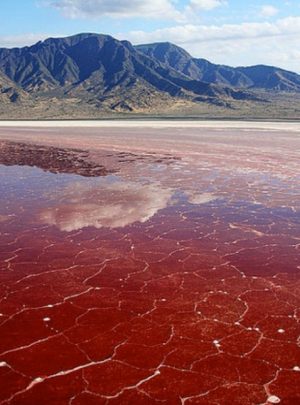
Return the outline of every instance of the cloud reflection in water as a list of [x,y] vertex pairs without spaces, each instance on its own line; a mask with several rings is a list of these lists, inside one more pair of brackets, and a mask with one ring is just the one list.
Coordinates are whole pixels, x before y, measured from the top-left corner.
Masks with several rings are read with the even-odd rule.
[[45,209],[40,212],[39,218],[44,223],[57,226],[60,230],[69,232],[87,227],[92,227],[99,228],[106,227],[110,228],[123,227],[131,224],[135,222],[145,222],[160,210],[167,206],[173,192],[169,189],[163,189],[154,184],[150,185],[146,185],[130,182],[123,182],[119,181],[112,183],[107,180],[93,186],[80,183],[75,183],[61,191],[56,196],[58,203],[51,207]]
[[219,197],[211,193],[198,193],[186,192],[187,197],[188,195],[188,200],[191,204],[196,205],[204,204],[217,200]]

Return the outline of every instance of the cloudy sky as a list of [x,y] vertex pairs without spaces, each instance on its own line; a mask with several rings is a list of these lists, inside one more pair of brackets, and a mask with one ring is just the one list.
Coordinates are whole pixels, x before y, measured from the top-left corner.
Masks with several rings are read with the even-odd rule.
[[169,41],[186,48],[193,56],[206,58],[213,62],[237,66],[241,65],[266,64],[276,65],[300,73],[300,0],[294,0],[149,0],[2,0],[0,4],[1,19],[0,34],[0,46],[5,47],[30,45],[39,40],[52,36],[64,36],[82,32],[93,32],[109,34],[119,39],[127,39],[136,44],[163,41]]

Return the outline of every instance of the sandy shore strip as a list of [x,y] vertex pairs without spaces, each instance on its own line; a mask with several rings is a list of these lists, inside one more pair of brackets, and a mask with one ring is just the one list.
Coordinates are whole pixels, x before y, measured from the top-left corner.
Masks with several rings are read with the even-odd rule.
[[250,130],[282,131],[300,132],[300,122],[289,122],[275,121],[271,122],[249,121],[219,121],[209,120],[205,121],[191,120],[56,120],[51,121],[47,120],[43,121],[23,121],[0,121],[0,127],[13,127],[46,128],[60,127],[65,128],[114,128],[137,128],[141,127],[152,128],[198,128],[231,129]]

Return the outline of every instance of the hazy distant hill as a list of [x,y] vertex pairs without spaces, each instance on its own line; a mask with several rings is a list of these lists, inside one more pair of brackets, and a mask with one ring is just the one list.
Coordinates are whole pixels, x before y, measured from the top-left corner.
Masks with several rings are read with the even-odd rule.
[[257,89],[285,91],[300,92],[300,75],[276,67],[260,65],[248,67],[240,67],[234,68],[229,66],[214,64],[204,59],[200,59],[194,58],[183,49],[171,43],[166,42],[164,43],[158,43],[142,45],[137,46],[136,49],[153,58],[157,59],[164,64],[164,66],[172,68],[190,77],[195,80],[199,80],[211,83],[220,84],[242,89]]
[[224,108],[236,108],[243,103],[259,102],[263,104],[266,96],[256,90],[300,92],[300,76],[274,67],[260,66],[236,68],[213,64],[203,59],[192,58],[184,49],[169,43],[162,43],[134,46],[127,41],[119,41],[107,35],[85,33],[63,38],[50,38],[28,47],[8,49],[0,48],[0,110],[0,115],[5,115],[9,104],[21,103],[23,116],[31,113],[40,116],[47,112],[47,116],[60,115],[69,116],[87,115],[90,110],[95,117],[98,112],[166,112],[174,110],[185,111],[189,109],[197,111],[206,105]]

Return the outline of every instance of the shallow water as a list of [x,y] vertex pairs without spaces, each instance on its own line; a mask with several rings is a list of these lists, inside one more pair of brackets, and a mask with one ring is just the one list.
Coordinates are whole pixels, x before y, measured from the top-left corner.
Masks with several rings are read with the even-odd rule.
[[237,147],[236,155],[212,146],[206,150],[199,148],[198,155],[175,153],[174,159],[141,159],[136,156],[129,162],[118,154],[118,166],[100,176],[85,172],[84,176],[74,173],[51,172],[52,162],[48,168],[36,161],[32,167],[12,161],[10,166],[0,165],[0,256],[1,260],[0,345],[0,397],[3,403],[19,404],[238,404],[297,403],[300,393],[299,305],[299,251],[300,229],[299,206],[299,178],[292,159],[284,165],[281,153],[269,156],[249,154]]

